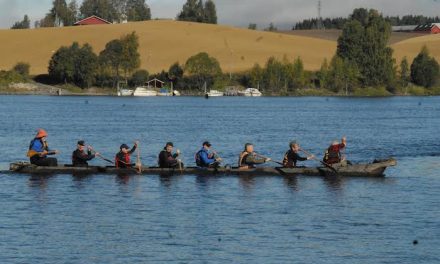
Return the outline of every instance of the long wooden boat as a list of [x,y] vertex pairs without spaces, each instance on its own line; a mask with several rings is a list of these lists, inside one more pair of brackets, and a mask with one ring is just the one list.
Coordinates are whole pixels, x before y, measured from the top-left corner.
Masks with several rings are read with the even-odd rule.
[[35,174],[73,174],[77,175],[98,174],[129,175],[133,174],[154,175],[208,175],[238,175],[267,176],[292,176],[296,175],[315,176],[332,176],[357,177],[382,177],[387,167],[394,166],[397,164],[396,159],[388,159],[366,164],[359,164],[343,166],[341,165],[334,165],[334,170],[324,167],[300,167],[296,168],[266,167],[261,167],[249,169],[242,169],[234,167],[223,167],[216,169],[212,169],[193,167],[187,167],[180,169],[167,169],[155,167],[142,167],[141,173],[137,168],[124,169],[120,169],[113,167],[87,166],[89,167],[74,167],[70,165],[65,165],[54,167],[41,167],[30,164],[26,162],[16,162],[10,164],[10,173]]

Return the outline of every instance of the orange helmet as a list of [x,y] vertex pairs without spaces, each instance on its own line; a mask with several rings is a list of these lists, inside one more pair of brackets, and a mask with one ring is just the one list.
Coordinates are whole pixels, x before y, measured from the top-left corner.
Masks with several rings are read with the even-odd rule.
[[48,136],[47,132],[43,129],[38,129],[37,136],[36,134],[35,138],[41,138],[46,137]]

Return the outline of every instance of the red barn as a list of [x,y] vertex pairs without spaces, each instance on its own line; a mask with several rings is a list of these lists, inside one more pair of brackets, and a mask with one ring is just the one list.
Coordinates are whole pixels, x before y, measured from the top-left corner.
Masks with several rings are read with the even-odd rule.
[[434,23],[432,27],[431,28],[431,33],[434,34],[439,34],[440,32],[440,23]]
[[440,33],[440,23],[427,23],[429,24],[425,24],[417,26],[414,31],[417,32],[432,34],[436,34]]
[[94,16],[89,17],[81,20],[75,23],[74,26],[92,25],[101,25],[110,24],[112,23],[104,19],[94,15]]

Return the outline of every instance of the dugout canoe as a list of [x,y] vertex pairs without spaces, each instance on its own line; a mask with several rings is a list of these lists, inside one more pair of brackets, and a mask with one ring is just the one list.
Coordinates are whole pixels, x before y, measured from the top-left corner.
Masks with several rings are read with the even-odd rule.
[[[313,176],[333,176],[356,177],[383,177],[386,169],[397,164],[396,159],[388,159],[386,160],[377,160],[371,163],[365,164],[357,164],[345,166],[339,165],[334,165],[336,172],[328,168],[324,167],[283,168],[275,167],[261,167],[245,170],[234,167],[223,167],[216,169],[210,169],[194,167],[186,167],[181,170],[177,169],[167,169],[155,167],[142,167],[142,175],[201,175],[227,175],[274,176],[292,176],[296,175]],[[106,167],[102,166],[74,167],[70,165],[62,165],[55,167],[41,167],[30,164],[26,162],[16,162],[10,164],[10,173],[33,174],[71,174],[80,175],[101,174],[124,175],[139,174],[138,170],[134,168],[130,169],[120,169],[109,166]]]

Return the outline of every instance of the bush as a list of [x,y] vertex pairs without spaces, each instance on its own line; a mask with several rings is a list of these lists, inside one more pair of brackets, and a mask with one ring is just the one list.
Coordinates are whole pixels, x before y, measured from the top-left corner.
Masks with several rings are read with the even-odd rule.
[[26,79],[30,78],[29,77],[30,71],[30,65],[28,63],[20,62],[14,66],[12,70],[24,77]]
[[23,76],[18,73],[14,71],[0,71],[0,85],[4,86],[12,83],[16,83],[25,82],[26,80]]
[[392,94],[384,87],[367,87],[365,88],[355,88],[352,95],[356,96],[369,97],[376,97],[391,96]]
[[424,46],[421,51],[418,55],[414,60],[411,66],[411,77],[414,84],[426,87],[427,88],[433,87],[437,82],[439,77],[440,69],[439,65],[435,58],[430,56],[428,50],[426,46]]

